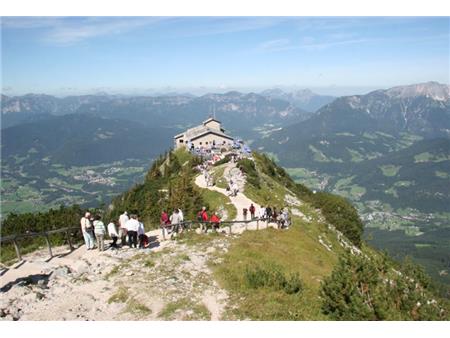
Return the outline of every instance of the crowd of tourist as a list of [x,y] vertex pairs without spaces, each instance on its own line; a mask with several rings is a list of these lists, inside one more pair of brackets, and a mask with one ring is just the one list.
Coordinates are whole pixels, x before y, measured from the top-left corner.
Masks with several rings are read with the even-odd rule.
[[[129,215],[126,211],[119,217],[118,221],[111,220],[106,227],[100,215],[93,216],[90,212],[86,212],[80,221],[83,236],[87,250],[91,250],[96,248],[100,251],[105,251],[105,240],[107,234],[111,240],[112,240],[108,247],[116,249],[120,247],[127,246],[131,248],[145,248],[149,246],[149,240],[145,232],[144,224],[140,220],[138,214],[133,214]],[[120,239],[120,244],[118,243],[118,239]]]

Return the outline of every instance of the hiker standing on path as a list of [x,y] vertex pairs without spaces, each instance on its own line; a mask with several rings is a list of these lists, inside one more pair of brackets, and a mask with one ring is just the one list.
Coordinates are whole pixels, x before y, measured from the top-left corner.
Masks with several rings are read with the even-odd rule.
[[217,231],[220,227],[220,223],[221,221],[217,214],[214,211],[211,217],[210,221],[212,224],[212,226],[213,230]]
[[127,221],[126,226],[128,237],[128,244],[130,248],[133,246],[135,247],[133,248],[137,248],[137,232],[139,228],[139,223],[137,219],[137,215],[132,213],[131,217],[132,218]]
[[138,216],[138,219],[139,225],[137,233],[139,241],[139,248],[142,249],[148,246],[148,237],[145,233],[145,229],[144,225],[140,220]]
[[267,206],[266,209],[266,217],[268,222],[270,222],[272,219],[272,210],[270,206]]
[[104,251],[104,239],[106,231],[104,223],[101,221],[101,217],[100,215],[96,215],[94,219],[95,219],[93,223],[95,234],[97,241],[97,245],[99,252]]
[[165,235],[168,234],[168,229],[167,229],[170,224],[169,216],[165,209],[163,210],[161,214],[160,220],[160,224],[162,231],[163,238],[165,238]]
[[83,236],[87,250],[95,249],[94,248],[94,244],[93,227],[90,221],[90,216],[92,215],[88,212],[86,212],[84,217],[81,218],[80,222],[81,224],[81,228]]
[[259,213],[258,215],[260,220],[264,220],[266,217],[266,209],[265,207],[261,205],[260,210],[259,208]]
[[111,238],[113,242],[110,245],[111,248],[117,248],[117,241],[119,236],[118,235],[116,227],[116,221],[111,221],[108,225],[108,234],[110,238]]
[[180,210],[175,208],[172,215],[170,217],[170,221],[173,227],[172,233],[171,235],[171,239],[175,236],[177,236],[174,234],[177,234],[179,229],[181,220],[179,212],[179,211]]
[[248,209],[247,208],[243,208],[243,218],[245,222],[247,219]]
[[277,223],[277,219],[278,215],[276,207],[273,207],[272,217],[272,221],[275,223]]
[[[208,219],[208,215],[206,211],[206,207],[203,206],[201,210],[199,212],[197,216],[198,221],[201,222],[201,230],[203,226],[203,223],[208,222],[209,218]],[[205,233],[206,233],[208,228],[206,223],[205,226]]]
[[127,211],[123,211],[125,212],[119,217],[119,236],[121,239],[121,246],[124,246],[126,243],[127,229],[126,224],[129,220],[128,214]]
[[249,209],[251,216],[252,221],[255,217],[255,213],[256,209],[254,205],[252,204],[254,203],[252,203],[249,208]]

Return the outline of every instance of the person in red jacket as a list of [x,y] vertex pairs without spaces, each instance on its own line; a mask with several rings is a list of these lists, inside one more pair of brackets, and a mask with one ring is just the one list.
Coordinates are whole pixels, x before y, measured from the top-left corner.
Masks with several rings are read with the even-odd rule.
[[160,220],[160,224],[163,236],[164,240],[165,239],[165,235],[168,234],[168,230],[167,229],[170,224],[170,221],[168,213],[167,214],[166,210],[163,210],[161,214]]
[[256,209],[254,205],[252,203],[250,207],[249,208],[249,209],[251,216],[252,221],[255,217],[255,213]]
[[[208,215],[206,211],[206,207],[202,207],[202,208],[199,212],[197,217],[199,222],[208,222],[209,220]],[[205,234],[206,233],[208,228],[207,224],[201,224],[201,229],[205,228],[204,229]]]
[[221,221],[219,217],[217,216],[215,212],[214,211],[211,217],[210,222],[212,223],[213,229],[214,230],[216,230],[220,228],[220,221]]

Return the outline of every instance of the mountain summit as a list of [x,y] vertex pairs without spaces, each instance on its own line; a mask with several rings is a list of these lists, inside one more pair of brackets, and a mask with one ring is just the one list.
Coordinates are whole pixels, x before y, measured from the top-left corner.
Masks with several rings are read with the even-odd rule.
[[438,101],[448,101],[450,98],[450,86],[445,84],[441,84],[437,82],[431,81],[429,82],[423,83],[404,86],[400,86],[394,87],[384,91],[387,96],[394,98],[412,98],[420,96],[424,96],[432,99]]

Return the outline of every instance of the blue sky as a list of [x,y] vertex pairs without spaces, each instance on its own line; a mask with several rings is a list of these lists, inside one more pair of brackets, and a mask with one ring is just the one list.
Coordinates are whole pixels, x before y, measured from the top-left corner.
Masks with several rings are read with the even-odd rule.
[[192,91],[259,90],[274,86],[285,87],[312,88],[319,92],[340,95],[362,92],[372,89],[429,81],[448,83],[450,75],[449,18],[380,17],[370,18],[352,17],[150,17],[2,17],[2,93],[14,95],[32,92],[62,95],[104,91],[112,93],[149,93],[153,91]]

